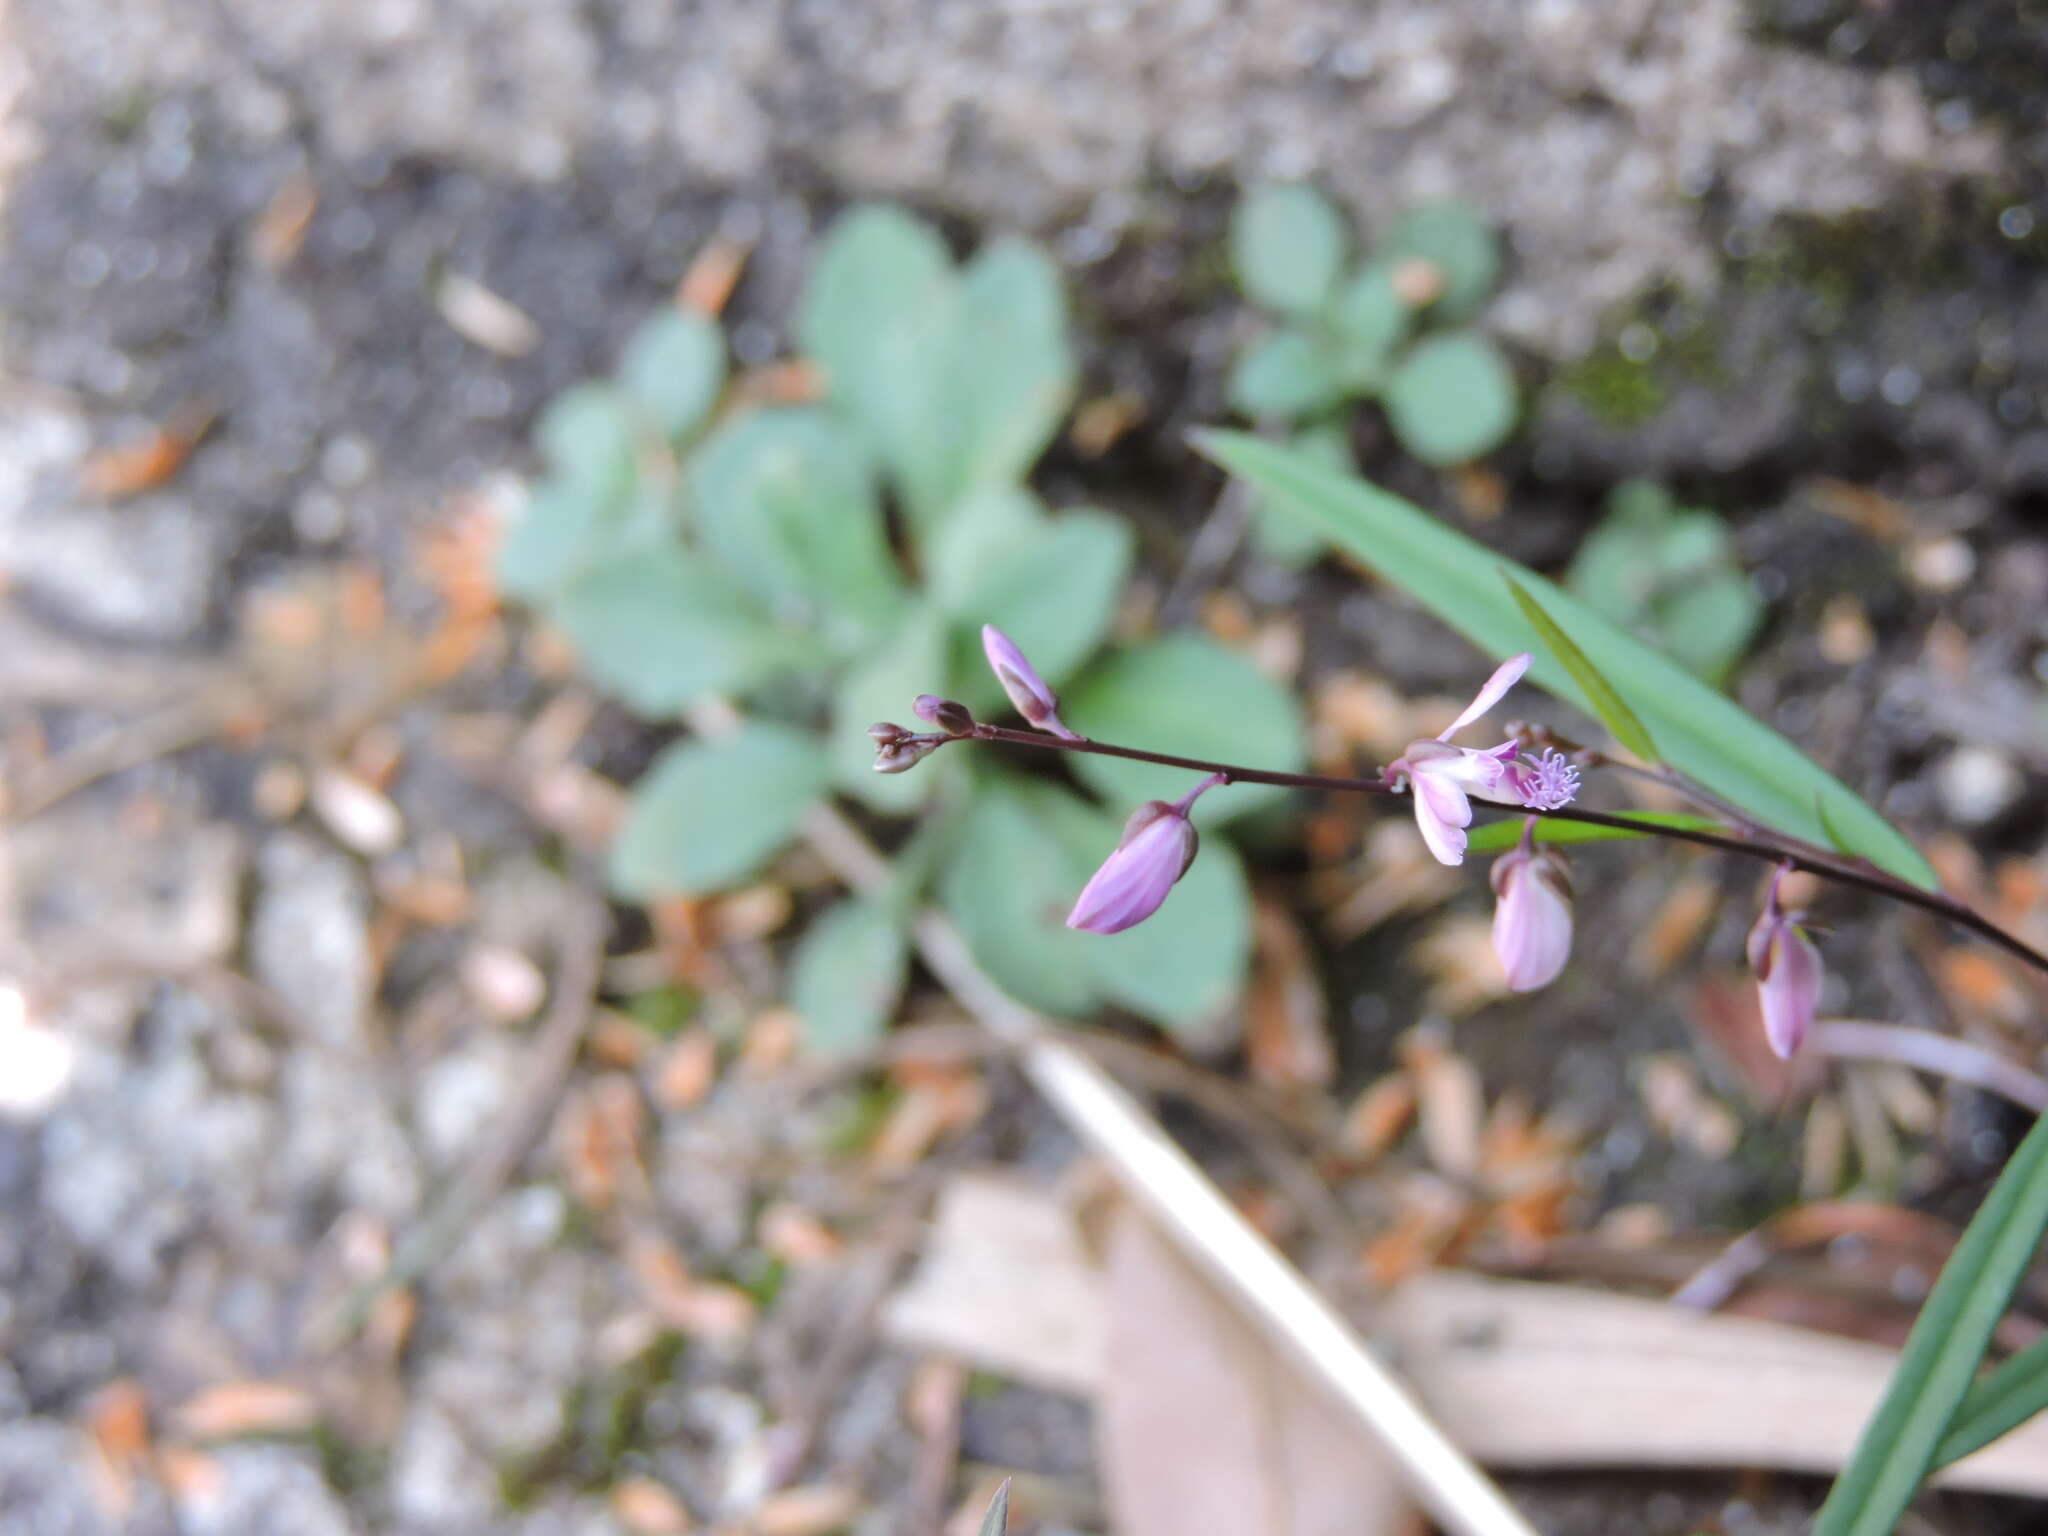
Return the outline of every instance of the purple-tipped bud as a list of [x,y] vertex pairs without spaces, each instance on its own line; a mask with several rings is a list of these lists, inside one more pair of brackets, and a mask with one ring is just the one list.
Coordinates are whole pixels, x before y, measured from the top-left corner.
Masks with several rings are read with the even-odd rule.
[[1798,922],[1804,913],[1781,911],[1777,894],[1786,870],[1782,866],[1773,880],[1764,911],[1747,938],[1747,957],[1759,984],[1759,997],[1767,1041],[1776,1055],[1787,1060],[1797,1052],[1810,1030],[1817,1014],[1824,973],[1820,955]]
[[991,668],[1013,704],[1028,723],[1069,740],[1080,738],[1058,719],[1058,699],[1011,639],[992,625],[984,624],[982,631],[984,649]]
[[919,694],[913,704],[913,709],[920,719],[939,726],[950,734],[963,735],[972,732],[975,721],[965,704],[930,694]]
[[1148,918],[1162,905],[1174,884],[1185,874],[1197,854],[1199,838],[1188,816],[1199,796],[1229,781],[1219,772],[1200,781],[1177,802],[1149,801],[1130,816],[1116,848],[1083,889],[1066,921],[1070,928],[1103,934],[1115,934]]
[[1499,857],[1491,868],[1490,880],[1498,899],[1491,938],[1510,989],[1519,992],[1538,990],[1556,979],[1568,961],[1573,935],[1572,884],[1565,861],[1553,851],[1523,845]]
[[873,771],[886,774],[901,773],[913,767],[946,739],[942,737],[912,733],[891,722],[879,722],[868,727],[868,733],[877,746]]
[[1161,801],[1151,801],[1140,807],[1129,819],[1119,844],[1082,891],[1066,921],[1069,927],[1105,935],[1118,933],[1150,917],[1163,904],[1172,887],[1190,867],[1198,849],[1198,835],[1183,809]]
[[1747,955],[1759,984],[1759,996],[1767,1041],[1774,1053],[1782,1059],[1790,1059],[1802,1045],[1817,1015],[1824,972],[1820,954],[1791,915],[1766,913],[1750,932]]

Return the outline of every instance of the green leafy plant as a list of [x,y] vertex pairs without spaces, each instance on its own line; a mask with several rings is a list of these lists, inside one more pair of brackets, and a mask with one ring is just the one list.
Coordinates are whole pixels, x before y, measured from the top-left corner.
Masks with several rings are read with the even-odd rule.
[[[1329,201],[1307,186],[1284,184],[1254,188],[1235,209],[1230,232],[1231,262],[1243,293],[1273,315],[1276,324],[1237,359],[1225,384],[1232,407],[1263,424],[1284,429],[1293,445],[1335,469],[1351,469],[1348,422],[1355,404],[1377,399],[1404,448],[1428,463],[1453,466],[1480,457],[1507,439],[1520,411],[1513,373],[1494,342],[1469,324],[1498,280],[1499,252],[1491,230],[1469,205],[1448,201],[1415,209],[1396,222],[1376,248],[1353,265],[1350,230]],[[1269,507],[1255,526],[1255,538],[1268,557],[1296,566],[1313,560],[1326,545],[1312,525]]]
[[[810,921],[791,961],[791,993],[817,1048],[853,1047],[887,1025],[909,971],[905,924],[928,884],[967,934],[983,964],[1021,999],[1069,1015],[1114,1003],[1172,1028],[1205,1024],[1238,994],[1249,958],[1250,904],[1243,868],[1221,840],[1160,931],[1112,954],[1065,928],[1061,920],[1118,820],[1064,784],[1018,771],[949,761],[917,775],[877,775],[867,729],[934,685],[984,711],[1004,700],[981,657],[980,626],[993,623],[1025,646],[1079,723],[1141,706],[1187,723],[1227,709],[1280,761],[1301,761],[1302,726],[1292,699],[1237,656],[1201,638],[1168,638],[1103,652],[1133,549],[1125,523],[1097,509],[1048,510],[1027,478],[1065,415],[1077,378],[1060,275],[1035,245],[997,240],[960,265],[933,229],[893,206],[851,210],[825,240],[796,316],[795,342],[824,378],[821,399],[798,405],[756,403],[727,387],[727,346],[716,322],[681,310],[660,313],[632,339],[614,377],[577,385],[549,406],[536,431],[545,467],[500,552],[500,584],[561,627],[589,675],[643,718],[701,726],[668,746],[636,786],[609,864],[613,886],[632,899],[723,890],[756,878],[798,836],[815,806],[837,800],[881,819],[917,817],[888,893],[836,905]],[[719,730],[714,699],[741,704],[739,724]],[[1083,778],[1089,789],[1121,796],[1123,784]]]
[[1614,488],[1603,522],[1583,541],[1566,574],[1567,589],[1605,616],[1642,636],[1710,682],[1722,682],[1753,639],[1762,618],[1763,602],[1739,564],[1727,524],[1711,511],[1680,508],[1665,489],[1647,480],[1630,480]]

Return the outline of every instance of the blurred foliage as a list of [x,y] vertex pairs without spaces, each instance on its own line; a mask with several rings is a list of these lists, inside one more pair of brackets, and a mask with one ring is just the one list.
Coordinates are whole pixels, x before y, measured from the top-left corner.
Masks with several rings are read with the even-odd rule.
[[[907,922],[930,888],[967,934],[983,964],[1022,999],[1067,1015],[1114,1003],[1169,1027],[1204,1026],[1239,994],[1249,959],[1250,899],[1241,863],[1215,841],[1160,916],[1111,940],[1069,932],[1062,917],[1136,801],[1173,785],[1090,758],[1082,778],[1108,805],[963,749],[943,750],[909,774],[875,775],[868,724],[908,718],[916,694],[937,691],[992,716],[1006,705],[980,654],[979,626],[998,624],[1067,697],[1075,720],[1143,720],[1153,747],[1199,751],[1226,721],[1232,743],[1281,768],[1302,763],[1303,729],[1292,698],[1236,655],[1202,638],[1174,637],[1103,654],[1134,543],[1122,520],[1095,509],[1048,510],[1027,479],[1064,418],[1077,381],[1061,275],[1036,245],[997,240],[960,265],[930,227],[893,206],[851,210],[826,237],[795,320],[796,339],[824,382],[799,403],[773,403],[728,379],[728,347],[716,321],[680,308],[657,315],[632,339],[614,378],[577,384],[549,406],[536,431],[545,467],[500,552],[501,584],[564,630],[590,676],[650,722],[676,721],[717,697],[744,704],[744,724],[674,741],[637,784],[609,866],[614,887],[636,900],[722,890],[756,879],[794,841],[813,805],[838,797],[881,819],[917,818],[887,893],[839,903],[810,922],[792,957],[789,988],[814,1048],[852,1049],[887,1026],[908,976]],[[1272,272],[1288,294],[1336,279],[1330,253],[1304,245]],[[1259,806],[1260,791],[1205,799],[1205,819]]]
[[[1436,203],[1412,210],[1389,228],[1380,244],[1353,264],[1351,232],[1333,204],[1306,185],[1279,184],[1253,189],[1234,210],[1229,249],[1238,284],[1248,298],[1274,315],[1277,324],[1237,358],[1225,386],[1232,407],[1260,423],[1285,428],[1290,441],[1335,469],[1352,470],[1348,424],[1355,404],[1377,400],[1402,446],[1427,463],[1448,467],[1477,459],[1506,441],[1520,413],[1513,372],[1496,344],[1469,324],[1498,282],[1499,252],[1494,235],[1476,211],[1462,202]],[[1267,557],[1297,567],[1311,563],[1327,547],[1319,533],[1281,509],[1266,507],[1254,525],[1254,539]]]
[[1664,488],[1643,479],[1619,484],[1609,498],[1605,518],[1578,549],[1565,578],[1568,589],[1600,613],[1647,639],[1707,681],[1722,683],[1755,636],[1763,615],[1763,602],[1740,565],[1726,521],[1711,511],[1680,508]]

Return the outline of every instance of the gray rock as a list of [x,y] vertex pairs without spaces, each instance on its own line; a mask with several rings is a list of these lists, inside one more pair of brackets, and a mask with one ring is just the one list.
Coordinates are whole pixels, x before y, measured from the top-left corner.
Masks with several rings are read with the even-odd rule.
[[173,492],[152,493],[115,507],[96,504],[83,496],[77,478],[88,447],[84,427],[70,415],[16,402],[0,408],[0,568],[11,582],[70,624],[112,639],[130,642],[175,642],[193,639],[208,620],[222,530],[204,521],[194,507]]
[[189,1536],[250,1536],[259,1532],[289,1533],[293,1536],[350,1536],[360,1529],[322,1477],[312,1451],[265,1445],[238,1445],[211,1452],[219,1477],[218,1485],[180,1504],[181,1528]]

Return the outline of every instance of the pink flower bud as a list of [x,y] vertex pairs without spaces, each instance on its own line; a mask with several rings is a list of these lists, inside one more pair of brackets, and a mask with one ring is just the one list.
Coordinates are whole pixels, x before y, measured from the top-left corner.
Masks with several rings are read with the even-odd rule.
[[1759,984],[1759,997],[1767,1041],[1776,1055],[1787,1060],[1799,1050],[1817,1015],[1824,973],[1820,955],[1797,921],[1805,914],[1779,910],[1778,887],[1786,871],[1782,866],[1772,883],[1765,909],[1747,938],[1747,957]]
[[1102,934],[1114,934],[1141,922],[1155,913],[1196,857],[1199,840],[1188,814],[1201,793],[1228,781],[1219,773],[1204,779],[1177,802],[1150,801],[1130,816],[1116,848],[1086,885],[1066,921],[1070,928]]
[[963,703],[929,694],[919,694],[913,703],[913,709],[920,719],[938,725],[950,734],[963,735],[972,732],[975,723],[971,713]]
[[1198,848],[1198,835],[1186,815],[1164,801],[1150,801],[1131,816],[1119,844],[1083,889],[1066,921],[1069,927],[1105,935],[1120,932],[1148,918],[1162,905],[1170,891],[1192,863]]
[[1568,868],[1560,856],[1548,849],[1533,849],[1526,844],[1498,858],[1489,874],[1498,899],[1491,938],[1511,991],[1534,991],[1554,981],[1568,961],[1573,935],[1572,887]]
[[1028,723],[1066,739],[1080,739],[1059,720],[1057,698],[1012,640],[992,625],[984,624],[982,632],[985,653],[993,671],[1013,704]]

